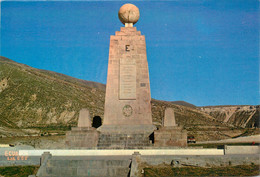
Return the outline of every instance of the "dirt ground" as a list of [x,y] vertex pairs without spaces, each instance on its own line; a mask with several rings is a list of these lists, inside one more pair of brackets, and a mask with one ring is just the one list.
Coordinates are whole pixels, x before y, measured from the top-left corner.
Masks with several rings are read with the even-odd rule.
[[260,135],[253,135],[251,136],[241,137],[230,139],[221,140],[217,141],[206,141],[196,142],[199,144],[217,143],[254,143],[252,142],[256,143],[260,143]]
[[65,135],[60,135],[62,136],[32,136],[14,137],[10,137],[0,138],[1,145],[2,144],[13,144],[14,146],[23,145],[28,145],[33,147],[37,149],[64,149],[65,147]]

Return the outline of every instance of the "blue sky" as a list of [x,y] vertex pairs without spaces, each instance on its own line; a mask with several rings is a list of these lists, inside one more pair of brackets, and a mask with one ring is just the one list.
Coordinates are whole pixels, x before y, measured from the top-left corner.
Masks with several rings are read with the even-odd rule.
[[[140,10],[140,18],[136,26],[146,38],[147,52],[152,98],[170,101],[183,100],[199,106],[214,105],[224,105],[259,104],[259,2],[255,0],[210,0],[204,1],[188,0],[186,1],[126,1],[136,5]],[[55,1],[51,2],[41,1],[36,2],[28,1],[23,2],[1,1],[1,55],[36,68],[54,71],[82,79],[106,83],[109,43],[110,35],[114,35],[115,31],[119,31],[123,25],[119,20],[117,15],[119,8],[126,2],[118,1],[83,1],[79,2],[71,1]]]

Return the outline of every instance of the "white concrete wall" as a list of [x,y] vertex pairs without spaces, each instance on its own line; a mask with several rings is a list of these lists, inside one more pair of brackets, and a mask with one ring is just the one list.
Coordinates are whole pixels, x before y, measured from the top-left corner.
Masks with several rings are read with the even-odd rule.
[[19,154],[20,156],[24,155],[31,156],[40,156],[45,152],[49,152],[54,156],[106,156],[117,155],[115,156],[124,155],[131,155],[135,152],[139,152],[142,155],[224,155],[224,150],[222,149],[159,149],[161,150],[156,149],[142,150],[138,149],[134,150],[56,150],[47,149],[43,150],[19,150]]
[[225,146],[225,154],[260,154],[260,146]]

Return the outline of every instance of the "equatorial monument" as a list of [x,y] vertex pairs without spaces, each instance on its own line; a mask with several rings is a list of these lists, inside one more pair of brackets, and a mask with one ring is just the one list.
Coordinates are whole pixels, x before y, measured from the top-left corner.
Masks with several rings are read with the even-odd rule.
[[107,79],[105,103],[105,108],[103,125],[97,130],[101,132],[99,140],[99,146],[105,148],[130,148],[147,146],[150,144],[149,137],[154,131],[155,127],[152,123],[151,104],[151,98],[149,77],[145,38],[133,25],[137,22],[140,16],[139,9],[132,4],[125,4],[120,9],[118,13],[119,19],[125,26],[110,37],[110,42],[108,68]]
[[165,110],[164,125],[157,131],[152,121],[150,84],[146,48],[145,36],[133,26],[139,20],[140,14],[139,10],[134,4],[125,4],[119,9],[118,16],[121,22],[125,25],[120,31],[116,31],[115,34],[110,36],[110,41],[108,67],[104,113],[104,117],[102,126],[96,129],[91,126],[91,121],[88,110],[82,109],[79,114],[78,127],[73,127],[71,131],[67,132],[66,139],[67,148],[87,148],[110,149],[140,149],[152,146],[156,147],[187,146],[187,132],[176,124],[173,109],[169,108]]
[[[183,149],[173,149],[176,147],[187,147],[187,131],[176,123],[174,109],[170,107],[165,107],[162,125],[159,129],[156,129],[152,122],[150,85],[146,50],[145,37],[133,26],[138,20],[140,15],[137,7],[131,4],[124,4],[119,11],[119,19],[125,26],[111,36],[110,42],[108,68],[104,116],[103,125],[97,129],[93,127],[92,121],[89,110],[85,108],[80,110],[79,114],[78,125],[66,133],[66,143],[68,148],[75,148],[72,150],[57,150],[50,152],[43,151],[41,159],[29,161],[29,163],[36,163],[41,165],[36,175],[37,177],[51,177],[56,176],[79,177],[85,176],[110,177],[129,177],[143,176],[143,171],[144,167],[154,168],[166,167],[170,166],[177,169],[184,166],[194,166],[206,168],[219,166],[222,167],[234,165],[259,163],[259,147],[255,146],[235,148],[231,146],[224,149],[205,149],[201,148]],[[240,155],[240,149],[250,149],[252,152]],[[99,149],[133,149],[131,150],[116,150],[108,151]],[[32,150],[32,156],[37,159],[35,155],[41,151],[37,151]],[[24,151],[28,155],[30,150],[26,151],[21,150],[22,155]],[[91,150],[75,150],[75,149],[93,149]],[[141,147],[148,150],[140,151]],[[31,177],[35,177],[35,175],[30,175]]]

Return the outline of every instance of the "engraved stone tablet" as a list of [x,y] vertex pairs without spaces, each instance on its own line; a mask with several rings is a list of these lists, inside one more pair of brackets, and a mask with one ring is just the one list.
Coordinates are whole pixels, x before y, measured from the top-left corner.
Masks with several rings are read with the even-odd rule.
[[133,58],[132,60],[126,59],[120,59],[120,74],[119,78],[120,82],[119,95],[119,99],[136,99],[136,66],[135,61]]

